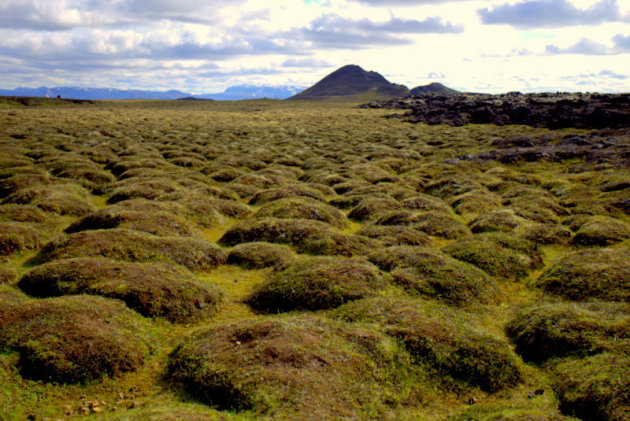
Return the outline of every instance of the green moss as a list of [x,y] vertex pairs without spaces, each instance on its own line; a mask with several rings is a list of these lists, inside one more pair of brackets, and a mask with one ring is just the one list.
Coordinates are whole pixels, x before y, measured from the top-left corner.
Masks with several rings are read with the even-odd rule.
[[348,214],[348,218],[354,219],[360,221],[372,221],[377,219],[385,214],[389,213],[397,209],[401,209],[402,205],[396,200],[389,198],[365,198],[358,203]]
[[397,226],[391,225],[385,226],[370,224],[364,226],[356,232],[356,234],[381,241],[386,246],[398,246],[402,245],[419,246],[432,246],[432,239],[426,234],[405,226]]
[[252,415],[278,419],[381,419],[403,401],[410,401],[413,391],[408,382],[418,378],[405,360],[404,354],[391,339],[374,331],[347,326],[322,319],[307,317],[287,317],[268,320],[253,320],[216,327],[202,331],[187,339],[170,354],[166,376],[197,399],[219,409],[250,410]]
[[4,284],[11,283],[16,280],[17,280],[18,276],[18,272],[14,269],[9,267],[0,266],[0,284]]
[[606,300],[630,302],[630,267],[628,263],[630,259],[630,251],[626,249],[608,249],[592,249],[571,253],[561,258],[541,275],[535,283],[535,285],[552,294],[576,301],[583,301],[595,298]]
[[369,260],[383,270],[391,272],[394,282],[402,286],[413,294],[437,299],[450,304],[462,305],[467,303],[490,302],[496,297],[498,291],[496,285],[484,272],[469,264],[461,262],[432,249],[420,247],[402,246],[387,248],[374,252],[368,256]]
[[323,193],[317,189],[306,185],[296,184],[294,185],[287,185],[280,187],[263,190],[255,194],[253,198],[249,202],[250,205],[261,205],[275,200],[293,197],[304,197],[326,203],[326,199]]
[[507,344],[491,336],[478,333],[470,327],[470,319],[464,323],[455,312],[448,309],[412,301],[405,301],[388,298],[375,298],[347,304],[332,314],[347,321],[356,321],[377,323],[383,326],[385,332],[401,341],[418,363],[432,368],[442,375],[453,378],[473,386],[477,386],[486,391],[493,392],[516,385],[522,377],[516,362]]
[[354,235],[346,235],[334,232],[329,225],[318,221],[298,219],[261,218],[240,223],[230,228],[218,242],[227,246],[234,246],[241,243],[258,242],[267,242],[293,245],[299,252],[320,255],[340,255],[349,256],[366,254],[379,244],[368,238]]
[[517,352],[522,355],[524,359],[540,363],[555,357],[564,357],[570,355],[584,356],[607,351],[615,351],[630,354],[630,306],[619,303],[550,303],[522,310],[506,327],[507,334],[517,346]]
[[510,232],[526,221],[517,215],[512,209],[501,209],[482,214],[470,223],[470,230],[474,233],[501,231]]
[[187,271],[176,266],[159,263],[144,264],[121,262],[106,259],[90,258],[58,260],[36,267],[25,274],[17,285],[28,294],[39,297],[85,294],[102,296],[122,300],[131,308],[148,317],[163,317],[175,323],[187,323],[215,314],[222,295],[219,289],[211,285],[198,281]]
[[5,199],[3,203],[18,204],[22,205],[29,204],[36,206],[44,211],[62,215],[81,216],[85,215],[90,212],[96,210],[94,206],[89,202],[88,198],[89,194],[84,188],[77,184],[57,184],[45,186],[35,186],[21,189],[10,195]]
[[524,226],[519,235],[524,238],[535,243],[544,245],[555,244],[566,244],[570,239],[572,234],[571,231],[559,225],[553,224],[548,224],[534,223]]
[[620,220],[604,216],[594,216],[587,219],[580,226],[572,240],[574,244],[590,246],[607,246],[630,239],[630,225]]
[[555,389],[560,402],[560,409],[564,414],[573,415],[586,420],[622,421],[627,420],[630,415],[630,358],[627,356],[605,353],[582,359],[574,360],[568,360],[553,368],[556,375]]
[[259,269],[267,267],[284,266],[294,260],[296,257],[295,253],[288,247],[264,242],[253,242],[240,244],[230,250],[227,260],[227,264],[234,264],[249,269]]
[[14,253],[18,253],[27,250],[31,250],[39,248],[42,243],[42,237],[34,225],[20,222],[7,222],[5,223],[0,223],[0,256],[6,256]]
[[346,302],[372,295],[385,286],[385,283],[376,267],[364,260],[333,257],[319,257],[297,261],[272,274],[267,281],[258,286],[246,300],[247,304],[259,311],[271,313],[298,310],[317,310],[337,307]]
[[436,211],[448,214],[452,211],[449,205],[442,200],[436,197],[430,195],[424,194],[419,194],[402,201],[403,207],[410,210],[423,211]]
[[224,264],[227,258],[227,253],[213,244],[200,239],[173,237],[160,237],[136,231],[120,229],[108,229],[104,230],[86,231],[62,236],[50,242],[43,247],[35,260],[40,261],[48,261],[65,258],[84,257],[104,257],[128,261],[146,262],[155,260],[170,261],[184,266],[192,270],[208,269]]
[[134,371],[142,364],[147,353],[147,346],[138,339],[134,330],[139,327],[132,316],[122,303],[111,301],[98,297],[73,296],[12,305],[0,304],[0,344],[4,347],[17,351],[20,355],[19,364],[23,375],[48,381],[55,381],[73,383],[99,379],[106,374],[112,376],[128,371]]
[[[509,278],[526,276],[528,272],[542,266],[542,256],[533,244],[518,248],[516,238],[496,235],[478,234],[471,237],[465,238],[452,243],[442,249],[443,252],[459,260],[473,264],[491,275]],[[521,240],[521,243],[527,243],[529,240]],[[500,241],[502,239],[508,241]]]
[[41,209],[33,205],[3,204],[5,205],[0,205],[0,221],[7,221],[26,222],[47,224],[51,225],[50,217],[44,213]]
[[324,203],[307,198],[290,198],[288,199],[279,199],[264,205],[257,211],[254,217],[258,218],[271,217],[286,219],[306,219],[324,222],[338,228],[347,228],[349,223],[345,215],[335,208]]

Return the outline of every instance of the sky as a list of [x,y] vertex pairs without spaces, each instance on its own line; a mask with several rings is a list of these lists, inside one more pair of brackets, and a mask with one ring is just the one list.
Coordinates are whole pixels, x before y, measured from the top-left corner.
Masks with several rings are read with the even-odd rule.
[[437,81],[462,91],[497,93],[511,91],[532,92],[553,91],[630,92],[630,0],[173,0],[0,0],[0,88],[59,86],[160,90],[177,89],[195,94],[223,91],[226,87],[243,84],[309,86],[343,65],[354,64],[383,74],[389,81],[413,87]]

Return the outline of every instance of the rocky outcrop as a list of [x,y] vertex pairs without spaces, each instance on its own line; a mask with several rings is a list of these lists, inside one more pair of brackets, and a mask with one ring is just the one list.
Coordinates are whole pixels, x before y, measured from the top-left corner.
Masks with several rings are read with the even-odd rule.
[[630,126],[630,94],[547,93],[533,94],[522,94],[517,92],[498,95],[477,94],[443,95],[430,95],[414,96],[364,104],[363,108],[409,109],[405,114],[393,116],[417,123],[440,124],[459,126],[470,124],[494,124],[499,125],[518,124],[555,129],[570,127],[590,129],[621,128]]

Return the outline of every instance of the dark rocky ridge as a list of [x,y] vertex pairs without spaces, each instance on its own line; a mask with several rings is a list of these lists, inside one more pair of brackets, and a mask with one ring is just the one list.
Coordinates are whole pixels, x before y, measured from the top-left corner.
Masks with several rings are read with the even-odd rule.
[[396,97],[403,97],[409,94],[409,90],[407,87],[389,82],[383,76],[376,72],[370,71],[366,71],[359,66],[355,65],[347,65],[335,71],[311,87],[289,99],[295,100],[312,100],[345,97],[353,97],[361,95],[365,95],[378,99],[384,99]]
[[571,127],[588,129],[623,128],[630,126],[630,94],[547,93],[533,94],[523,94],[515,92],[499,95],[477,94],[463,94],[450,96],[440,95],[430,95],[414,96],[364,104],[363,108],[409,109],[404,115],[392,115],[415,123],[444,124],[459,126],[470,124],[494,124],[498,125],[519,124],[555,129]]
[[410,90],[411,95],[417,96],[434,94],[438,95],[449,96],[456,95],[460,94],[460,92],[447,87],[440,83],[435,82],[427,85],[418,86]]

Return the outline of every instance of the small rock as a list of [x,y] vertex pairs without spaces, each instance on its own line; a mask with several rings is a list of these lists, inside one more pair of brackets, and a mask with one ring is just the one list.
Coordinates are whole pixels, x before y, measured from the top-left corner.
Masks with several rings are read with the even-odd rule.
[[36,420],[38,416],[38,415],[34,413],[31,413],[27,415],[27,420]]
[[140,403],[136,401],[134,401],[129,404],[129,409],[134,409],[139,407],[140,405]]
[[479,401],[477,397],[471,397],[465,402],[469,405],[474,405],[478,403],[478,401]]
[[121,392],[119,393],[118,394],[118,398],[122,400],[123,399],[125,398],[124,394]]
[[89,415],[90,413],[90,409],[86,407],[81,407],[80,409],[80,413],[83,415]]
[[87,398],[87,395],[82,395],[78,398],[82,400]]
[[140,391],[140,390],[137,386],[133,386],[127,391],[131,392],[136,393]]
[[103,408],[99,407],[95,407],[91,408],[91,410],[93,413],[99,413],[103,412]]
[[543,395],[545,392],[546,391],[542,388],[541,388],[534,390],[534,394],[538,396],[539,395]]

